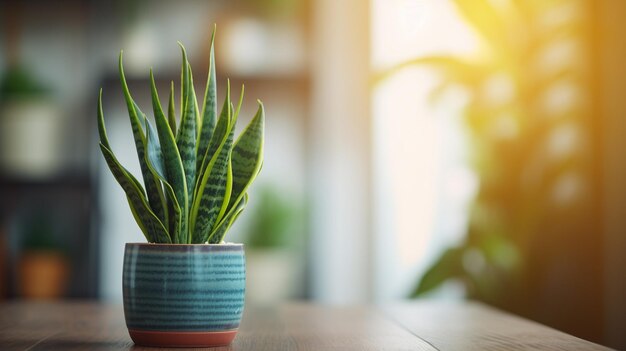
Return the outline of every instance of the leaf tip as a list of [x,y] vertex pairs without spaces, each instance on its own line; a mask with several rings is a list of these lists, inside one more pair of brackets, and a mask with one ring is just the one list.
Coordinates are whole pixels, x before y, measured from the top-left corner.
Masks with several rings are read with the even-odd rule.
[[177,41],[177,43],[181,49],[183,55],[186,56],[186,50],[184,46],[181,41]]

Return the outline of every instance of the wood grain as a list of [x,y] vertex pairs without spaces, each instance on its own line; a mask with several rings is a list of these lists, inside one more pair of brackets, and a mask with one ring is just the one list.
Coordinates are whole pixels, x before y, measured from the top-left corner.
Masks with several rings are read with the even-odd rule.
[[418,302],[402,303],[383,307],[382,310],[391,318],[428,342],[439,350],[461,350],[466,351],[479,350],[483,351],[500,350],[566,350],[570,351],[581,350],[589,351],[610,349],[575,337],[528,320],[504,313],[479,303],[457,302],[422,301]]
[[342,308],[325,307],[306,304],[290,305],[280,309],[280,314],[285,323],[285,331],[294,341],[297,350],[430,350],[436,350],[427,343],[373,309],[364,307]]
[[[242,324],[238,336],[230,346],[212,349],[217,351],[274,350],[418,350],[608,350],[603,347],[554,330],[498,311],[479,304],[465,303],[412,302],[379,308],[369,307],[336,308],[309,304],[286,304],[276,307],[246,307]],[[122,306],[88,302],[56,302],[44,303],[22,302],[0,303],[0,350],[155,350],[148,348],[136,347],[129,338],[124,321]]]
[[19,303],[6,303],[0,306],[0,349],[9,351],[16,350],[121,350],[132,348],[133,344],[127,333],[123,317],[122,306],[90,303],[91,302],[53,303],[17,302]]

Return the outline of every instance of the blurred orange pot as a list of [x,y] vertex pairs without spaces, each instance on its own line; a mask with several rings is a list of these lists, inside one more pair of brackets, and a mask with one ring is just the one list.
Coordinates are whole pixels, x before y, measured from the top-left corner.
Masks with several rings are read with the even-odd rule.
[[63,254],[53,251],[32,251],[24,253],[20,260],[19,274],[19,291],[21,296],[26,298],[45,299],[50,299],[62,297],[66,291],[67,282],[69,274],[69,265],[67,259]]

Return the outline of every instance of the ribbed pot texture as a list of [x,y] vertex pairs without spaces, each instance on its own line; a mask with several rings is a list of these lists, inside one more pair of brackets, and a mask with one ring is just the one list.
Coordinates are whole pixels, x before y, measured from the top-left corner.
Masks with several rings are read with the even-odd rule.
[[197,245],[126,243],[124,258],[123,287],[124,309],[127,327],[136,344],[152,346],[200,347],[224,345],[230,343],[234,337],[241,320],[244,306],[245,284],[245,260],[243,244],[207,244]]

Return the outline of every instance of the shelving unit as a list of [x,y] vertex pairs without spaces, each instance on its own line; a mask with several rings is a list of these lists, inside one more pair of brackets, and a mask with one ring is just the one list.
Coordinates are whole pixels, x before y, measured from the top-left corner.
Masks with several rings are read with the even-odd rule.
[[[142,240],[119,188],[107,170],[97,147],[95,106],[98,88],[102,87],[105,118],[113,147],[123,164],[134,172],[136,158],[115,60],[117,50],[124,47],[127,79],[134,98],[147,115],[152,115],[147,68],[153,64],[162,103],[166,105],[171,79],[176,83],[176,93],[180,94],[176,40],[185,41],[193,68],[197,95],[202,96],[206,79],[208,39],[213,22],[219,25],[216,47],[218,70],[218,100],[224,97],[226,78],[230,78],[233,100],[237,99],[241,85],[245,82],[246,94],[237,133],[245,126],[256,110],[256,98],[263,100],[266,107],[266,159],[263,171],[256,183],[279,183],[282,191],[298,193],[302,202],[306,202],[306,151],[310,104],[310,80],[307,63],[301,65],[302,70],[287,69],[274,58],[287,58],[289,45],[271,46],[274,40],[275,9],[265,13],[269,5],[258,8],[258,3],[189,1],[181,4],[159,3],[146,11],[139,11],[133,6],[123,3],[114,5],[77,1],[75,7],[41,7],[39,3],[23,5],[23,26],[33,30],[25,34],[21,44],[27,49],[34,68],[43,72],[57,94],[54,98],[68,122],[65,129],[71,128],[64,151],[71,154],[70,167],[61,167],[63,174],[30,180],[22,177],[11,177],[0,168],[0,296],[18,297],[19,260],[23,253],[24,224],[35,211],[48,213],[62,223],[58,240],[65,243],[71,274],[66,297],[96,297],[115,300],[120,297],[121,256],[125,242]],[[265,67],[269,70],[223,71],[231,60],[222,44],[240,42],[239,37],[227,36],[228,30],[251,20],[266,28],[262,42],[264,52],[260,66],[248,65],[253,56],[234,55],[249,58],[240,68]],[[303,34],[295,40],[298,48],[307,48],[308,12],[303,10],[296,15],[287,15],[278,20],[291,19],[283,33],[297,31]],[[62,48],[51,57],[45,56],[49,47]],[[55,14],[54,18],[42,18],[42,8]],[[55,31],[54,39],[47,38],[47,27]],[[160,52],[162,43],[175,51]],[[240,240],[233,227],[231,240]],[[257,199],[251,195],[250,209]],[[137,66],[140,70],[141,78],[137,78]],[[305,228],[298,234],[304,237]]]
[[[0,245],[5,251],[0,254],[5,260],[5,268],[2,294],[7,298],[22,297],[21,287],[23,280],[30,278],[19,275],[24,263],[23,259],[28,253],[45,251],[58,253],[67,259],[68,279],[61,297],[91,298],[97,296],[98,287],[97,272],[98,253],[97,199],[94,190],[94,181],[89,174],[70,173],[39,179],[30,179],[0,175],[0,231],[4,245]],[[40,225],[45,225],[47,229],[46,233],[41,233]]]

